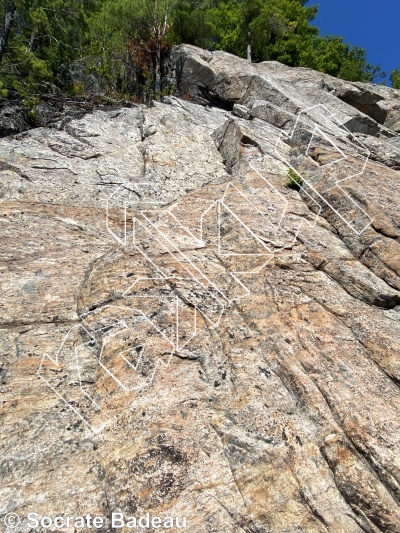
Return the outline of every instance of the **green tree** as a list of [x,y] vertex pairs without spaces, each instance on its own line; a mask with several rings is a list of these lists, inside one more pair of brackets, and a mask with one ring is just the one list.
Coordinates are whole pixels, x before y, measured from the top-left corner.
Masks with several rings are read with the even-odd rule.
[[359,47],[346,44],[341,37],[334,36],[320,37],[318,28],[311,24],[317,13],[317,6],[306,7],[307,0],[270,0],[266,2],[262,0],[221,0],[207,12],[206,18],[213,27],[215,47],[255,61],[276,60],[291,66],[300,66],[312,68],[352,81],[372,81],[382,76],[379,66],[372,66],[367,61],[365,50]]
[[264,60],[276,60],[281,62],[290,66],[310,66],[312,51],[312,44],[314,39],[318,34],[318,29],[310,24],[317,14],[317,6],[305,7],[306,2],[298,0],[278,0],[276,9],[272,15],[272,21],[277,29],[273,32],[269,39],[261,43],[260,54]]
[[207,11],[206,16],[206,20],[212,29],[213,39],[212,37],[213,44],[212,48],[223,50],[241,57],[245,57],[246,50],[245,45],[247,41],[244,24],[242,6],[236,0],[221,0],[218,4]]
[[299,65],[299,56],[302,50],[311,45],[311,37],[319,32],[317,28],[313,27],[308,23],[316,16],[317,7],[304,7],[305,2],[298,0],[271,0],[267,2],[260,0],[222,0],[206,14],[208,19],[213,26],[216,43],[215,48],[228,51],[237,55],[258,61],[275,59],[290,64]]
[[114,62],[117,60],[121,65],[129,63],[140,72],[144,80],[153,87],[158,94],[161,89],[161,70],[163,57],[170,44],[169,36],[171,29],[175,0],[104,0],[100,10],[89,19],[89,44],[87,48],[89,55],[99,59],[100,67],[98,72],[108,78],[115,89],[118,85]]
[[[95,8],[97,2],[90,0],[16,0],[12,23],[9,29],[9,34],[4,46],[4,50],[0,73],[3,84],[9,91],[13,91],[26,98],[67,86],[70,81],[70,62],[79,57],[86,23],[86,13],[91,9]],[[7,0],[2,2],[5,7],[11,3]]]
[[390,80],[393,88],[398,89],[400,89],[400,66],[391,72],[390,76]]
[[171,29],[169,35],[170,42],[178,44],[183,43],[190,44],[205,48],[210,47],[213,36],[213,28],[211,23],[207,19],[207,12],[212,6],[208,0],[181,0],[174,3],[171,15]]
[[[344,43],[342,38],[335,36],[321,37],[317,28],[311,24],[317,13],[317,6],[306,7],[307,0],[0,0],[0,96],[17,93],[28,102],[47,92],[65,91],[71,89],[73,79],[71,65],[78,59],[108,82],[108,87],[113,91],[137,93],[144,87],[144,91],[160,93],[163,60],[172,44],[184,42],[211,49],[224,50],[253,61],[276,60],[288,65],[309,67],[349,80],[371,81],[379,76],[380,70],[368,63],[364,49]],[[399,86],[399,68],[391,75],[393,86]]]
[[379,66],[374,67],[367,62],[366,54],[365,50],[357,46],[352,46],[343,42],[343,37],[333,36],[316,37],[313,44],[314,48],[313,58],[309,65],[315,69],[349,81],[361,81],[370,82],[385,74],[380,72]]

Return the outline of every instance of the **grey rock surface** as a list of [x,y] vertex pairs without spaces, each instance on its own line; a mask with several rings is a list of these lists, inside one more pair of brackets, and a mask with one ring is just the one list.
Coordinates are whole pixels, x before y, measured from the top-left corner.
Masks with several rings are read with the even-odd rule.
[[27,513],[34,511],[40,516],[99,515],[105,518],[104,533],[113,531],[109,518],[113,511],[133,516],[187,517],[187,531],[195,533],[267,532],[398,533],[400,519],[400,235],[397,106],[400,91],[367,84],[353,84],[305,69],[292,69],[274,62],[252,65],[231,55],[182,45],[172,51],[168,75],[184,98],[168,97],[151,105],[96,112],[0,140],[1,291],[0,296],[0,447],[0,519],[15,511],[22,519],[14,533],[44,530],[28,528]]

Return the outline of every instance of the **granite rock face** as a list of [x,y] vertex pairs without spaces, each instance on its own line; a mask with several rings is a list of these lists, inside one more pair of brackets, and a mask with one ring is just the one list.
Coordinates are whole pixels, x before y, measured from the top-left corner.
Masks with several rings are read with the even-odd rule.
[[[195,533],[400,532],[400,182],[399,91],[367,84],[344,82],[316,72],[270,63],[252,64],[228,54],[181,45],[170,56],[167,77],[183,98],[169,97],[152,105],[91,114],[0,140],[1,254],[0,338],[1,414],[1,517],[17,512],[22,521],[13,532],[44,531],[43,527],[30,528],[26,516],[31,511],[41,516],[104,516],[103,532],[114,532],[109,518],[114,511],[130,516],[186,517],[186,530]],[[147,530],[171,531],[167,526]],[[76,531],[73,526],[53,531]]]

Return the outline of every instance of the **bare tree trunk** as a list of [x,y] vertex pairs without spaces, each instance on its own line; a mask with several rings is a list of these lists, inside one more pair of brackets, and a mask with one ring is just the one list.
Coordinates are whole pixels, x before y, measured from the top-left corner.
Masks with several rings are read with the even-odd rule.
[[161,91],[161,46],[160,39],[157,39],[156,57],[155,76],[155,91],[158,95]]
[[252,34],[250,28],[248,28],[247,43],[247,60],[250,64],[252,61]]
[[15,0],[5,0],[5,13],[3,27],[1,31],[0,38],[0,66],[2,61],[6,48],[8,40],[11,27],[16,9]]

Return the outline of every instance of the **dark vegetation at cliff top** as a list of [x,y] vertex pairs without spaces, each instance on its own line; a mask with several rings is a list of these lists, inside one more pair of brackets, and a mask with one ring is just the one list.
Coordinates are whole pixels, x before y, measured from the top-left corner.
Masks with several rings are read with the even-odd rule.
[[[188,43],[212,50],[224,50],[253,61],[276,60],[288,65],[308,67],[351,81],[380,81],[384,75],[379,67],[368,64],[365,50],[345,43],[341,37],[334,36],[322,37],[312,22],[317,13],[317,6],[306,7],[307,0],[0,0],[0,98],[3,103],[12,99],[20,101],[34,117],[35,107],[43,99],[69,98],[83,103],[95,94],[111,100],[128,100],[145,101],[168,92],[162,81],[163,62],[171,46],[178,43]],[[390,74],[393,86],[400,88],[400,68]]]

